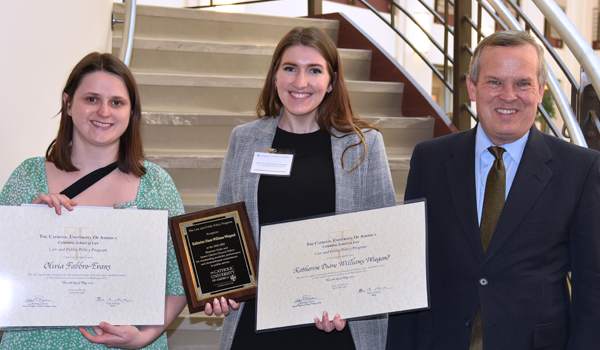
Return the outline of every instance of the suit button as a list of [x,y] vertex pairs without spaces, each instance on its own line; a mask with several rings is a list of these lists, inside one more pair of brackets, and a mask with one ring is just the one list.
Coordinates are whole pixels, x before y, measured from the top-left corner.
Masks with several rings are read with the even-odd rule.
[[469,319],[465,322],[465,326],[467,327],[471,327],[472,323],[470,319]]
[[482,278],[479,280],[479,284],[482,286],[487,286],[488,284],[488,280],[486,278]]

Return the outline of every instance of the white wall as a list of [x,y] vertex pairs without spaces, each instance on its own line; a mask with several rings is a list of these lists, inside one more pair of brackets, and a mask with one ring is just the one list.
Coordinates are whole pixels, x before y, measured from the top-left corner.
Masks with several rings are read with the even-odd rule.
[[63,0],[59,1],[37,0],[22,1],[14,0],[0,2],[0,46],[2,50],[0,57],[0,107],[2,105],[0,135],[0,187],[4,184],[14,169],[26,158],[44,155],[46,149],[56,134],[59,118],[52,118],[60,109],[61,91],[72,68],[84,55],[92,51],[109,51],[111,46],[110,22],[112,9],[112,0]]

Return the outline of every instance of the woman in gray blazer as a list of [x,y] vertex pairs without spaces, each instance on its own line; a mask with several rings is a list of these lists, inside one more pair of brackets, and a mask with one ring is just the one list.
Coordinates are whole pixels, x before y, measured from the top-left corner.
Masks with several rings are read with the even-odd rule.
[[[382,136],[375,127],[354,114],[344,80],[339,54],[333,42],[325,33],[315,28],[296,28],[289,32],[276,47],[266,81],[257,106],[259,120],[234,128],[228,149],[222,169],[216,206],[245,201],[256,243],[261,224],[318,215],[347,213],[395,205],[396,201]],[[255,309],[254,300],[239,304],[232,300],[220,299],[206,305],[206,314],[225,315],[220,349],[234,349],[265,348],[282,349],[329,348],[384,349],[387,332],[387,315],[352,321],[347,323],[337,313],[331,322],[326,311],[321,319],[315,318],[315,327],[296,328],[259,334],[255,333]],[[295,152],[290,177],[266,176],[250,172],[255,152],[264,152],[268,149],[289,150]]]

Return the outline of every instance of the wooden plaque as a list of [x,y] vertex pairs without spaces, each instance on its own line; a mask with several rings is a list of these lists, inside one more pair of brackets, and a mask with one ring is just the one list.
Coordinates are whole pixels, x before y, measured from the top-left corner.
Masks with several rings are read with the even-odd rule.
[[190,313],[204,311],[205,304],[212,302],[214,298],[224,297],[238,302],[255,298],[257,284],[256,269],[257,251],[244,202],[233,204],[173,217],[170,218],[171,233],[187,299]]

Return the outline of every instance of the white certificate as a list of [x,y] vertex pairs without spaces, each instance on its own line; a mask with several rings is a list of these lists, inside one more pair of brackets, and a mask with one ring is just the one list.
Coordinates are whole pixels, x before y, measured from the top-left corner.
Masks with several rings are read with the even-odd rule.
[[426,226],[425,201],[420,201],[387,208],[264,226],[261,226],[257,302],[257,331],[273,330],[279,328],[314,323],[314,318],[321,318],[324,311],[328,311],[331,320],[337,312],[346,319],[370,315],[428,308],[427,264],[426,259]]
[[164,323],[164,315],[168,212],[160,210],[118,210],[110,208],[96,209],[77,207],[71,212],[63,208],[62,215],[58,216],[53,208],[39,207],[0,206],[0,327],[43,326],[74,326],[97,325],[102,321],[117,325],[155,325]]

